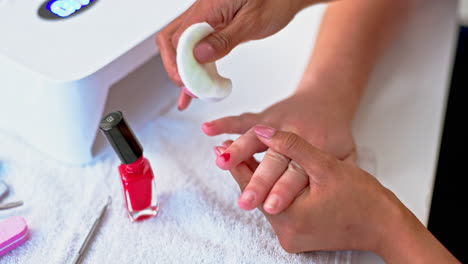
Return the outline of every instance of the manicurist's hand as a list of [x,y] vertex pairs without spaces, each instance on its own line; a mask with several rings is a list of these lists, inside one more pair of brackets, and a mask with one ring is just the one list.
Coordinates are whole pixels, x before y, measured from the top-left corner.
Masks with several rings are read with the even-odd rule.
[[[164,66],[171,80],[178,86],[182,88],[184,87],[177,70],[176,59],[176,49],[179,38],[186,28],[196,23],[203,22],[209,23],[216,31],[201,41],[194,49],[194,54],[197,60],[201,63],[212,62],[226,55],[235,47],[239,44],[246,41],[260,39],[270,36],[280,30],[288,24],[296,14],[300,10],[310,4],[321,1],[314,0],[198,0],[186,11],[167,26],[157,35],[156,40],[158,46],[161,54]],[[179,111],[188,107],[191,97],[182,89],[178,104]]]
[[[371,175],[350,163],[341,161],[319,150],[294,133],[279,131],[273,128],[264,126],[256,126],[254,129],[256,137],[272,150],[291,160],[289,168],[281,176],[267,200],[274,196],[296,188],[297,179],[306,179],[307,184],[281,213],[273,215],[261,209],[277,234],[280,243],[285,250],[292,253],[321,250],[360,250],[371,251],[383,257],[387,263],[459,263],[397,198],[392,192],[384,187]],[[242,190],[246,191],[256,169],[258,170],[258,163],[251,157],[230,170]],[[225,147],[219,147],[219,153],[223,152]]]

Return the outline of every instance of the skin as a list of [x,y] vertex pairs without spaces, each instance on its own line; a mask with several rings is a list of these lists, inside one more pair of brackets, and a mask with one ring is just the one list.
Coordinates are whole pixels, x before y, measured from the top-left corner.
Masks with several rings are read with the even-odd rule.
[[[325,14],[312,57],[296,90],[291,96],[273,105],[262,112],[222,118],[203,125],[203,131],[210,136],[228,133],[242,135],[235,141],[226,141],[223,146],[215,147],[217,165],[222,169],[229,170],[239,184],[243,193],[238,201],[240,207],[247,210],[260,209],[271,223],[283,248],[290,253],[318,250],[340,250],[355,249],[372,251],[380,255],[389,263],[458,263],[456,259],[446,250],[399,200],[373,177],[353,165],[355,146],[350,127],[355,112],[371,71],[381,51],[402,25],[410,8],[411,1],[395,0],[355,0],[332,3]],[[199,0],[161,32],[156,39],[168,76],[182,89],[178,104],[180,110],[186,109],[192,99],[183,90],[175,61],[175,48],[180,35],[190,24],[206,21],[217,31],[200,42],[194,50],[194,55],[200,63],[215,61],[229,53],[235,46],[243,42],[262,38],[272,35],[287,25],[297,12],[309,5],[320,1],[244,0]],[[261,123],[297,133],[281,132],[265,135],[265,127],[253,127]],[[265,159],[259,164],[252,155],[266,150]]]
[[[212,136],[229,133],[240,134],[239,138],[216,161],[219,168],[226,170],[231,169],[255,153],[265,151],[266,147],[255,135],[251,128],[258,123],[268,124],[278,129],[295,132],[316,147],[333,155],[339,159],[351,162],[355,161],[355,144],[351,129],[352,121],[371,72],[379,55],[395,34],[403,25],[411,6],[411,2],[390,0],[373,1],[368,0],[332,2],[324,16],[314,50],[296,91],[289,97],[273,105],[262,112],[254,114],[250,113],[218,119],[204,124],[202,128],[206,134]],[[265,209],[270,213],[277,213],[288,207],[289,203],[295,195],[294,191],[284,192],[279,197],[271,191],[280,188],[287,190],[298,190],[298,185],[305,185],[303,179],[300,183],[289,181],[292,185],[277,183],[282,172],[288,168],[289,160],[269,149],[246,189],[239,199],[239,205],[242,209],[251,210],[265,202]]]
[[[341,161],[309,144],[306,140],[293,133],[281,131],[265,126],[255,126],[254,131],[259,140],[275,151],[295,162],[294,169],[295,177],[307,178],[308,185],[298,193],[287,209],[278,214],[270,214],[259,207],[272,226],[282,247],[288,252],[293,253],[321,250],[361,250],[374,252],[379,255],[388,263],[460,263],[424,226],[398,199],[392,192],[384,187],[371,175],[352,164]],[[251,157],[230,170],[242,191],[253,178],[256,167],[261,166]],[[217,155],[222,154],[231,142],[227,142],[226,146],[217,148]],[[280,177],[284,177],[292,171],[287,171]]]
[[225,56],[236,46],[243,42],[265,38],[277,32],[286,26],[300,10],[311,4],[319,2],[318,0],[290,0],[286,1],[278,0],[198,0],[186,11],[164,28],[156,37],[156,42],[159,48],[164,65],[170,79],[178,86],[182,88],[178,103],[178,109],[183,110],[187,108],[190,102],[192,97],[185,92],[183,88],[184,86],[177,71],[176,58],[176,49],[178,41],[182,32],[192,24],[200,22],[207,22],[217,31],[200,42],[194,49],[194,54],[197,60],[201,63],[213,62]]

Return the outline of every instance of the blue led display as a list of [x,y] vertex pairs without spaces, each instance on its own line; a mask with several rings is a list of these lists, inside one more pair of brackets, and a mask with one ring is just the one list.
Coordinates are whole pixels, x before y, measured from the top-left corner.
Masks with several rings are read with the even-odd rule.
[[69,16],[76,12],[77,11],[93,2],[95,0],[52,0],[47,3],[46,8],[51,12],[56,15],[64,18]]

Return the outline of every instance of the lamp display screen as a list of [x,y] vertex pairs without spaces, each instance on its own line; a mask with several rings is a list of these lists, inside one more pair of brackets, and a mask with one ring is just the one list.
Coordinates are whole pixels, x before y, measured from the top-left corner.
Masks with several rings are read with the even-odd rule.
[[97,0],[47,0],[42,6],[39,11],[39,15],[44,18],[50,19],[57,18],[66,18],[78,12],[83,9]]

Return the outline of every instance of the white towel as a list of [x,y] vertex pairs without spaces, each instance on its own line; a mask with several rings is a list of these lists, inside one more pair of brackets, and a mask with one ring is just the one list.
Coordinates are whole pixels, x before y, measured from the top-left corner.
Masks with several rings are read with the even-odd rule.
[[209,138],[201,133],[201,119],[195,118],[196,111],[190,115],[171,111],[156,118],[142,130],[137,133],[154,170],[159,191],[160,211],[157,217],[142,222],[132,223],[126,215],[117,169],[119,162],[115,154],[110,151],[94,163],[83,167],[71,167],[52,160],[14,138],[0,133],[0,159],[3,168],[0,172],[0,178],[12,187],[8,200],[24,200],[24,206],[12,210],[0,212],[0,220],[12,215],[25,216],[31,231],[30,240],[0,259],[0,263],[70,263],[77,252],[87,233],[108,195],[114,199],[99,230],[84,259],[84,263],[350,263],[352,252],[321,252],[301,254],[288,254],[281,248],[271,227],[259,211],[245,212],[238,208],[236,203],[239,193],[238,187],[228,172],[221,171],[215,165],[211,147],[223,141],[219,138]]

